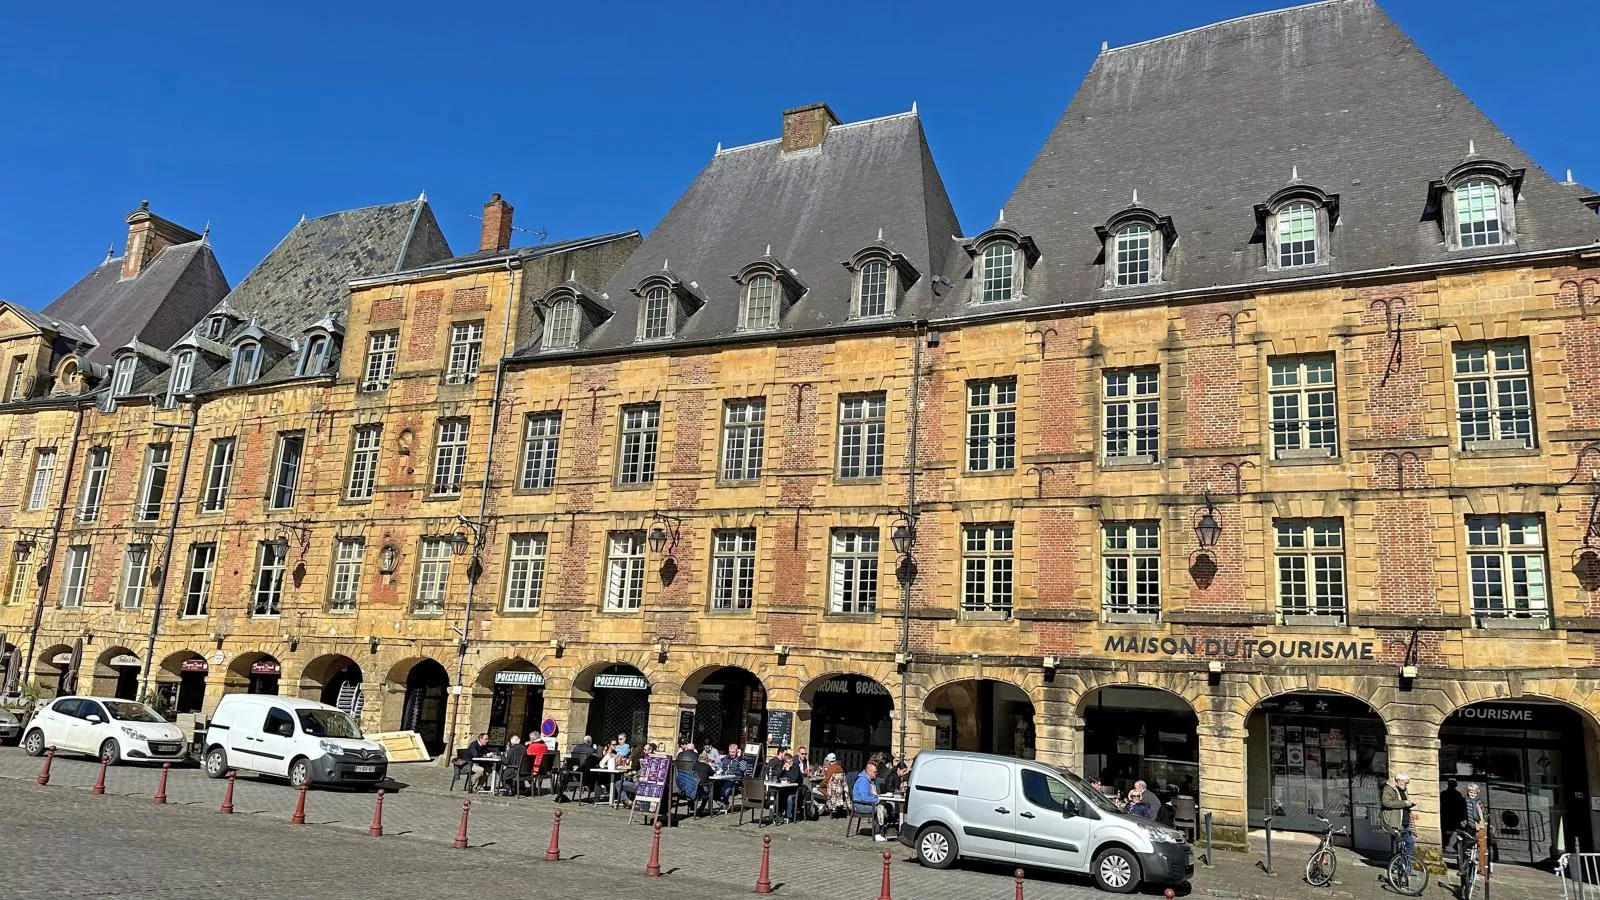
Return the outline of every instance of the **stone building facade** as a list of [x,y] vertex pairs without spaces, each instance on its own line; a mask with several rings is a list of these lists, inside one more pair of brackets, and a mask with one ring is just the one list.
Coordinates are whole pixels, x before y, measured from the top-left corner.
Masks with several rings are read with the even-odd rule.
[[[553,720],[565,736],[626,730],[641,740],[810,746],[848,759],[948,746],[1039,757],[1127,786],[1142,777],[1212,813],[1221,839],[1240,841],[1269,814],[1280,827],[1310,827],[1317,811],[1348,822],[1366,847],[1379,782],[1409,772],[1422,842],[1437,843],[1449,778],[1489,785],[1504,859],[1536,861],[1593,833],[1600,715],[1600,229],[1592,195],[1540,172],[1368,1],[1334,0],[1103,52],[1006,209],[987,230],[963,238],[914,113],[842,125],[825,105],[787,111],[780,140],[719,152],[654,231],[511,249],[510,206],[491,199],[479,252],[452,257],[422,203],[397,205],[395,229],[358,210],[364,238],[295,254],[293,239],[149,363],[141,388],[21,400],[0,413],[0,535],[7,549],[0,624],[24,679],[109,694],[152,687],[201,712],[230,690],[291,692],[355,709],[370,730],[416,729],[435,750]],[[1236,85],[1277,81],[1297,100],[1263,98],[1247,123],[1202,127]],[[1394,62],[1381,97],[1350,80],[1374,47]],[[100,516],[81,521],[96,448],[110,449]],[[184,349],[214,356],[210,380],[170,390]],[[164,444],[174,481],[150,513],[150,453]],[[337,291],[301,304],[305,268],[336,274]],[[31,503],[43,448],[61,448],[42,504]],[[1185,150],[1106,172],[1085,161],[1138,158],[1151,145]],[[1300,136],[1300,156],[1264,153],[1284,130]],[[241,346],[273,361],[241,379]],[[1308,108],[1356,111],[1337,123],[1306,120]]]

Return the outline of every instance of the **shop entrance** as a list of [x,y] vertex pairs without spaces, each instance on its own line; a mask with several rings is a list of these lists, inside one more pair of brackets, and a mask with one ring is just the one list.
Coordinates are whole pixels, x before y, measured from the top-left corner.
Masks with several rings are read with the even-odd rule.
[[74,648],[64,645],[58,645],[49,648],[39,655],[35,663],[34,676],[47,698],[62,696],[72,693],[71,676],[74,664]]
[[538,731],[543,716],[545,678],[533,663],[520,659],[510,659],[491,664],[480,673],[474,694],[473,722],[486,722],[491,743],[505,744],[513,733],[527,739],[529,734]]
[[[651,684],[641,671],[631,666],[616,664],[608,666],[589,678],[586,723],[586,730],[602,747],[618,733],[627,733],[633,746],[638,747],[647,742]],[[580,695],[586,690],[581,681],[575,684],[574,707],[581,706],[586,699]]]
[[1375,812],[1388,771],[1385,724],[1372,708],[1360,700],[1337,694],[1302,692],[1270,698],[1253,709],[1247,722],[1246,760],[1249,803],[1248,820],[1251,828],[1263,828],[1265,816],[1274,816],[1274,829],[1320,833],[1319,814],[1349,829],[1355,849],[1387,854],[1389,837],[1374,827]]
[[[810,690],[811,717],[808,748],[812,762],[820,761],[829,753],[834,753],[846,771],[859,771],[874,753],[891,755],[893,747],[893,703],[890,693],[882,684],[868,677],[856,675],[837,675],[816,682]],[[806,692],[802,692],[802,702],[806,701]]]
[[1580,846],[1592,847],[1586,796],[1587,777],[1584,741],[1595,739],[1580,714],[1562,705],[1533,701],[1479,703],[1464,707],[1447,718],[1440,730],[1441,833],[1448,835],[1462,816],[1466,786],[1476,783],[1486,807],[1494,855],[1502,862],[1542,864]]
[[175,714],[199,713],[203,710],[209,664],[204,657],[194,651],[183,651],[169,655],[156,673],[156,689],[164,698],[168,709]]
[[359,665],[350,658],[340,654],[330,654],[318,657],[307,664],[301,675],[300,696],[334,706],[359,719],[364,708],[363,673]]
[[1105,785],[1124,793],[1137,781],[1144,780],[1166,804],[1178,796],[1197,798],[1199,786],[1197,716],[1185,699],[1166,691],[1148,687],[1110,686],[1090,692],[1080,712],[1085,725],[1083,773],[1086,778],[1098,776]]
[[140,673],[142,664],[140,658],[126,648],[112,647],[100,654],[95,665],[89,691],[95,694],[126,700],[137,700]]
[[430,755],[438,756],[445,748],[445,723],[449,690],[449,677],[443,666],[435,660],[425,658],[412,663],[404,677],[404,699],[402,707],[401,728],[417,732]]
[[713,745],[722,753],[731,745],[740,745],[748,753],[751,746],[755,748],[754,756],[759,759],[764,754],[766,743],[766,693],[762,684],[753,673],[739,667],[723,667],[711,671],[694,690],[692,739],[698,749]]
[[986,679],[972,679],[944,685],[930,694],[924,708],[934,718],[934,748],[975,751],[1032,759],[1035,754],[1034,706],[1022,690],[1009,683]]

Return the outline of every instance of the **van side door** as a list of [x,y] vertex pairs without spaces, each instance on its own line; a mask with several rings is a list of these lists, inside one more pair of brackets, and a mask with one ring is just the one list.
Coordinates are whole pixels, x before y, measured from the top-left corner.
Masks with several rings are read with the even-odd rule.
[[1016,853],[1019,860],[1055,868],[1085,871],[1089,863],[1090,837],[1093,821],[1084,815],[1093,815],[1080,807],[1073,792],[1063,780],[1034,769],[1020,768],[1018,785],[1020,795],[1017,816]]
[[287,776],[289,765],[296,752],[296,723],[293,714],[272,704],[262,704],[264,716],[261,721],[257,748],[263,757],[264,771],[276,775]]
[[999,860],[1015,859],[1015,815],[1017,803],[1012,788],[1012,767],[1004,763],[967,759],[963,761],[957,809],[961,819],[961,832],[957,839],[962,856],[978,856]]

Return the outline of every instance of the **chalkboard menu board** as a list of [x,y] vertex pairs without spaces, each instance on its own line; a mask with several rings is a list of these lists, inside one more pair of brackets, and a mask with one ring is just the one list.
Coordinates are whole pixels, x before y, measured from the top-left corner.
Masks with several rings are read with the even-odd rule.
[[640,762],[636,783],[636,794],[632,811],[629,817],[631,823],[634,813],[644,813],[646,818],[659,817],[664,802],[669,796],[668,792],[669,788],[668,782],[672,775],[672,757],[664,755],[657,755],[644,758]]
[[767,714],[767,725],[766,729],[768,745],[772,747],[792,747],[793,727],[793,712],[785,710],[769,710]]

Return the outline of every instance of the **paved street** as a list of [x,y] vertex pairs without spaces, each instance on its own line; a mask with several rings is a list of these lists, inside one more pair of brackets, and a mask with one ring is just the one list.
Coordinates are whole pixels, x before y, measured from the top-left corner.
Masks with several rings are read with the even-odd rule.
[[[88,794],[98,767],[88,760],[57,758],[48,788],[32,783],[40,764],[13,748],[0,749],[0,820],[8,823],[0,840],[0,896],[22,898],[68,896],[163,898],[262,898],[265,884],[275,898],[328,897],[330,881],[339,880],[341,898],[491,896],[508,890],[573,898],[729,898],[748,895],[756,880],[762,834],[773,836],[772,878],[781,896],[838,900],[877,898],[883,848],[893,850],[894,897],[915,900],[952,897],[1009,900],[1014,892],[1007,868],[971,867],[942,872],[922,869],[899,844],[877,845],[863,838],[846,841],[840,821],[765,829],[732,826],[727,818],[693,822],[663,832],[663,879],[643,878],[651,830],[626,824],[627,813],[572,804],[562,806],[562,863],[543,863],[554,805],[547,800],[482,799],[471,808],[468,853],[450,848],[459,823],[461,794],[447,794],[448,771],[429,766],[401,766],[393,773],[403,787],[385,797],[384,839],[366,837],[374,806],[370,792],[311,791],[305,828],[288,825],[296,794],[285,785],[244,777],[237,782],[233,817],[217,813],[224,787],[191,768],[172,771],[166,808],[151,804],[159,770],[124,766],[111,769],[106,798]],[[1216,869],[1201,871],[1188,895],[1215,898],[1389,897],[1377,888],[1376,871],[1348,858],[1334,889],[1315,892],[1296,879],[1304,853],[1287,849],[1279,859],[1284,875],[1271,879],[1253,868],[1254,857],[1219,853]],[[1513,871],[1495,885],[1494,896],[1505,900],[1560,897],[1560,885],[1548,877]],[[1026,883],[1029,900],[1105,898],[1084,880],[1040,875]],[[1451,896],[1435,888],[1430,897]]]

